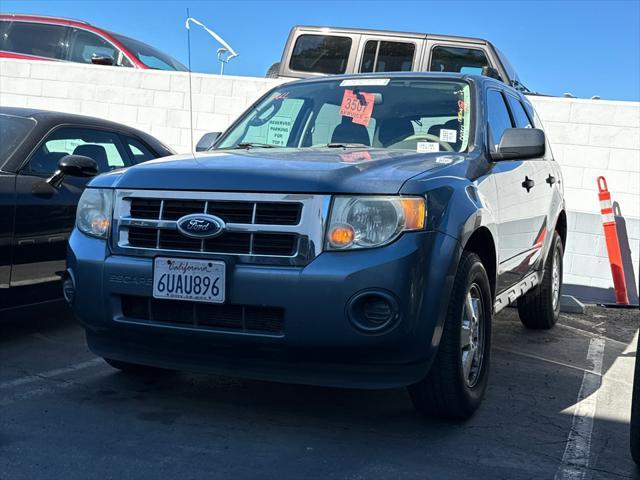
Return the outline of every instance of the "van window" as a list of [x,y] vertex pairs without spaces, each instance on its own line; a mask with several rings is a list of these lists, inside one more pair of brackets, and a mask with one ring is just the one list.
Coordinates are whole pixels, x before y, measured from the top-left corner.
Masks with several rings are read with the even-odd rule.
[[6,50],[5,46],[5,42],[8,36],[8,32],[10,24],[8,21],[4,21],[0,20],[0,50]]
[[413,43],[402,42],[376,41],[371,40],[366,43],[361,63],[360,72],[382,72],[405,71],[411,71],[412,69],[415,47]]
[[68,28],[63,26],[14,21],[11,26],[4,44],[4,49],[11,52],[48,58],[62,59],[64,45],[66,36],[68,32]]
[[289,66],[291,70],[329,74],[340,74],[345,73],[352,42],[351,38],[346,37],[323,35],[301,35],[297,39],[294,47]]
[[478,49],[443,46],[437,46],[432,49],[430,71],[441,72],[457,72],[471,74],[480,74],[483,66],[489,66],[489,62],[485,54],[482,50]]

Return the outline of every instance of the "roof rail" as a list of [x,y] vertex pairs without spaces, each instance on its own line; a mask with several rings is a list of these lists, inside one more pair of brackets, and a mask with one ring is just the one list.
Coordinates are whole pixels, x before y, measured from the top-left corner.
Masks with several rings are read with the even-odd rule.
[[71,21],[83,24],[89,25],[89,22],[82,20],[71,18],[56,16],[36,14],[12,13],[1,13],[0,11],[0,16],[21,17],[30,17],[47,19],[54,20],[62,20]]

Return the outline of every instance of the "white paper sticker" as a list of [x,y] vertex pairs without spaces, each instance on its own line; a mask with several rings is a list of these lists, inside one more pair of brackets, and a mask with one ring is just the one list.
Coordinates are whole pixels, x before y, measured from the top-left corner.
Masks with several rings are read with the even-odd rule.
[[385,86],[389,83],[390,79],[386,78],[386,79],[382,78],[376,79],[377,78],[369,79],[351,79],[343,80],[340,85],[344,87],[363,86]]
[[441,129],[440,132],[440,140],[449,143],[455,143],[456,141],[457,135],[457,131],[455,130],[445,129]]
[[423,153],[438,152],[440,146],[438,142],[428,142],[420,141],[418,142],[417,143],[417,152],[419,153]]

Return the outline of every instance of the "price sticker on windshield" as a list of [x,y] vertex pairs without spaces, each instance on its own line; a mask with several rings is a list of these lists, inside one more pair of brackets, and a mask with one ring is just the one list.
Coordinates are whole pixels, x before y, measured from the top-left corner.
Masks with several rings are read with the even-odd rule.
[[340,115],[352,118],[352,123],[368,126],[370,122],[376,95],[369,93],[362,92],[345,89],[343,98],[340,109]]

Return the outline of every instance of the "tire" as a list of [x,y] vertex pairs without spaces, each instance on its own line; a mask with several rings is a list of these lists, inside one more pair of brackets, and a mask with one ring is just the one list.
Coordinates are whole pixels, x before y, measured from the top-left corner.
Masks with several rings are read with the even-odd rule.
[[551,246],[545,264],[542,282],[536,287],[518,299],[517,303],[520,320],[527,329],[551,329],[556,323],[559,317],[560,309],[560,298],[562,285],[563,263],[563,245],[558,233],[554,232]]
[[632,457],[636,464],[640,465],[640,350],[640,338],[639,338],[636,352],[635,369],[633,385],[633,389],[632,406],[630,428],[630,444]]
[[[487,273],[479,257],[472,252],[463,252],[454,283],[444,324],[444,328],[436,356],[430,370],[424,379],[418,383],[408,387],[410,397],[416,409],[430,417],[454,420],[468,419],[479,407],[486,391],[490,367],[492,300],[490,285]],[[475,341],[467,344],[463,339],[463,332],[467,332],[467,336]],[[474,322],[469,321],[473,310],[478,321]],[[477,348],[477,358],[472,353],[474,342]],[[471,367],[465,371],[465,365]]]
[[280,62],[276,62],[270,66],[265,76],[267,78],[278,78],[279,76]]
[[169,372],[169,370],[164,369],[156,367],[147,366],[145,365],[135,364],[107,358],[103,358],[104,361],[112,367],[121,371],[124,373],[135,375],[157,375],[163,373]]

